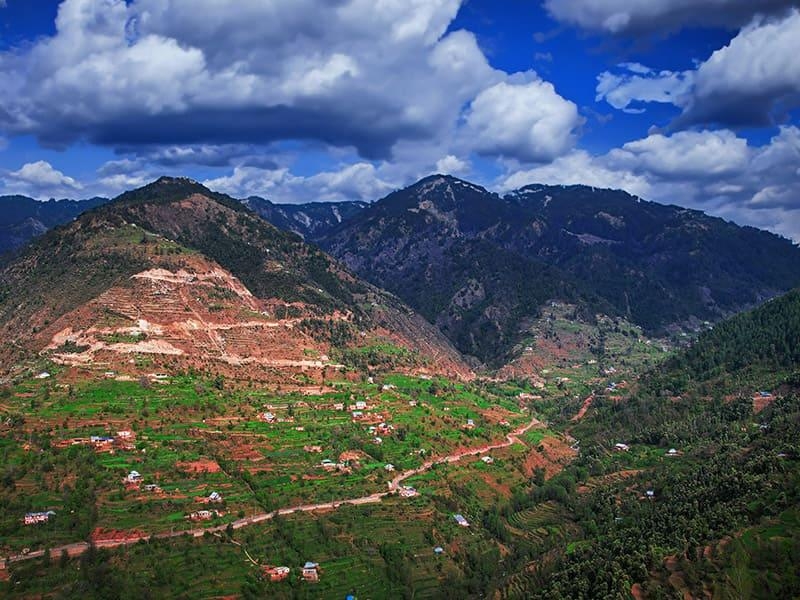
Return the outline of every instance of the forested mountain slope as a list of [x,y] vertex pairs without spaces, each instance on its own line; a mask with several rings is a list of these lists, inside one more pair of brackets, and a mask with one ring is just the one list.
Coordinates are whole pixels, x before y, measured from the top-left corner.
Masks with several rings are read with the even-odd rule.
[[440,327],[461,351],[490,364],[502,364],[530,318],[535,318],[546,301],[557,298],[579,304],[589,319],[596,313],[620,315],[656,334],[674,325],[695,327],[703,320],[714,321],[757,304],[800,283],[800,249],[784,238],[748,227],[741,227],[693,210],[647,202],[621,191],[597,189],[584,186],[528,186],[503,197],[451,176],[430,176],[373,204],[333,228],[320,228],[312,238],[366,279],[395,293]]

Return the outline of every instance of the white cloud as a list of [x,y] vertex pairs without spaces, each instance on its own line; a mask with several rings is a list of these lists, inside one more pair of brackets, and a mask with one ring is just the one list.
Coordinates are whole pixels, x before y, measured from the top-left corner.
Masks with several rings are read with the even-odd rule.
[[642,65],[621,64],[622,72],[605,71],[598,76],[596,101],[604,100],[616,108],[628,112],[644,112],[636,103],[656,102],[673,104],[682,109],[682,113],[669,127],[674,130],[696,125],[720,125],[730,127],[763,126],[782,122],[790,110],[800,105],[800,62],[794,58],[800,54],[800,11],[793,9],[780,18],[767,19],[758,18],[741,30],[728,45],[716,51],[695,69],[679,72],[667,71],[655,72]]
[[123,192],[141,187],[157,179],[155,174],[145,171],[136,171],[132,173],[119,173],[107,175],[100,178],[91,185],[93,195],[109,197],[115,197]]
[[741,26],[758,14],[774,14],[798,4],[797,0],[545,0],[545,7],[555,19],[589,30],[615,34],[630,33],[664,32],[686,26]]
[[463,160],[453,155],[448,155],[437,161],[435,169],[437,173],[455,175],[463,175],[469,172],[471,168],[470,162],[467,160]]
[[79,182],[56,169],[49,163],[44,160],[23,165],[19,170],[7,172],[2,177],[4,193],[9,194],[23,194],[38,198],[45,198],[69,195],[81,190],[83,186]]
[[[366,160],[387,159],[403,143],[442,145],[438,140],[458,141],[473,137],[459,134],[464,106],[472,106],[466,118],[471,126],[487,134],[477,150],[527,160],[549,159],[571,148],[581,120],[574,105],[557,94],[551,85],[532,73],[511,75],[491,67],[472,32],[448,30],[462,2],[457,0],[361,0],[239,0],[235,11],[217,0],[64,0],[59,7],[55,36],[42,38],[28,46],[0,53],[0,83],[6,100],[0,114],[0,131],[37,136],[43,143],[63,147],[81,140],[147,155],[156,145],[183,148],[260,145],[287,140],[307,140],[341,148],[354,148]],[[462,148],[443,148],[445,153],[463,154]],[[487,132],[496,116],[500,129]],[[190,160],[203,160],[203,154],[193,151]]]
[[585,120],[579,115],[576,105],[558,95],[551,83],[542,80],[534,73],[525,73],[496,84],[480,92],[470,105],[466,113],[465,135],[469,137],[472,148],[480,154],[495,155],[527,162],[540,162],[552,160],[570,150],[574,145],[580,128]]
[[712,178],[731,174],[746,168],[750,155],[747,141],[728,130],[695,132],[691,131],[679,132],[669,137],[659,134],[650,135],[646,138],[627,143],[620,149],[609,152],[609,162],[636,172],[642,171],[658,176],[676,179]]
[[320,201],[334,201],[357,200],[372,201],[395,189],[395,186],[381,179],[374,164],[362,162],[344,166],[340,170],[321,172],[309,177],[294,176],[288,168],[272,169],[263,169],[255,167],[235,167],[231,175],[205,181],[204,184],[211,189],[237,197],[261,196],[277,202],[296,203]]
[[681,72],[663,71],[657,72],[637,63],[632,64],[628,63],[628,64],[617,65],[627,71],[622,73],[603,72],[598,77],[598,84],[596,90],[596,101],[604,100],[615,108],[628,112],[643,112],[643,108],[630,108],[634,102],[656,102],[680,105],[681,101],[692,89],[693,81],[693,71]]
[[460,0],[414,0],[413,5],[399,0],[272,0],[239,0],[235,10],[217,0],[64,0],[59,8],[56,35],[0,55],[0,83],[6,99],[0,115],[0,127],[13,134],[34,134],[48,144],[67,145],[82,138],[103,145],[132,147],[150,144],[194,145],[228,143],[266,143],[277,140],[309,139],[339,146],[354,146],[366,157],[386,156],[399,140],[433,139],[456,124],[462,108],[480,91],[506,76],[489,65],[472,34],[461,30],[445,34],[460,5]]
[[677,124],[715,123],[729,123],[735,125],[768,125],[779,119],[790,109],[800,105],[800,61],[796,60],[800,52],[800,11],[794,9],[784,19],[771,21],[758,20],[746,27],[726,46],[718,50],[697,69],[692,93],[685,104],[686,108]]
[[529,184],[538,183],[553,185],[565,185],[582,184],[600,188],[621,189],[646,198],[651,193],[651,185],[644,176],[634,174],[628,171],[608,167],[585,151],[578,150],[561,157],[551,163],[530,169],[516,171],[507,175],[500,183],[500,190],[509,191]]

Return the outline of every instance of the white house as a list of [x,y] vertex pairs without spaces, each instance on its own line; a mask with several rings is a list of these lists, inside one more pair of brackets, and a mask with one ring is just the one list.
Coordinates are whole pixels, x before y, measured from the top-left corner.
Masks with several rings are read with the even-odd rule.
[[48,522],[51,516],[57,514],[53,511],[48,511],[46,512],[33,512],[27,513],[24,517],[23,521],[25,525],[31,525],[43,523]]
[[455,514],[454,519],[458,524],[459,525],[463,527],[469,527],[470,525],[463,515],[459,514]]

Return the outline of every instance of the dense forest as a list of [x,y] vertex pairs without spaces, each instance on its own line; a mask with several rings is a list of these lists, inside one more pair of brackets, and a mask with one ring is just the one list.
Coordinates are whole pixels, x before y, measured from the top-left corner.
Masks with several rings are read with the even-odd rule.
[[712,330],[701,335],[691,348],[668,361],[661,372],[667,375],[680,375],[696,381],[709,380],[721,375],[757,368],[768,370],[781,370],[794,367],[800,362],[800,290],[795,289],[783,296],[772,300],[756,310],[738,315],[719,324]]

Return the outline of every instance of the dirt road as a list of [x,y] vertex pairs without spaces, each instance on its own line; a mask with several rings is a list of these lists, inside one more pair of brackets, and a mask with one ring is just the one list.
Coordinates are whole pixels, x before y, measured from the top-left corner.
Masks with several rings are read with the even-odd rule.
[[592,393],[585,399],[578,413],[570,419],[574,422],[579,421],[583,418],[590,407],[595,398],[595,394]]

